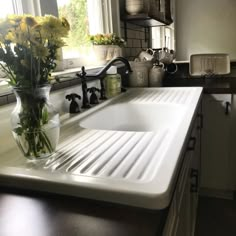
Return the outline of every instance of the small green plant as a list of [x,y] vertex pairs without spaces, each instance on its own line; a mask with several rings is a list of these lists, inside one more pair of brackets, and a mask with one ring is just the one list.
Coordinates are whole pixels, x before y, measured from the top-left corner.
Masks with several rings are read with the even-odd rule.
[[102,34],[90,35],[89,38],[93,45],[116,45],[121,46],[119,47],[125,46],[125,40],[115,34],[111,33],[113,34]]

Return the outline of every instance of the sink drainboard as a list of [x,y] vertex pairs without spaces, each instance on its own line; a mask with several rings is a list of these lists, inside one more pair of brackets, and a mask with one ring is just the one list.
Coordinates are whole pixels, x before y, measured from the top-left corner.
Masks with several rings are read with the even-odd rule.
[[169,131],[168,129],[164,129],[158,132],[129,132],[117,131],[95,130],[87,130],[81,135],[74,136],[65,142],[61,144],[60,148],[53,158],[48,161],[44,168],[52,171],[67,172],[74,175],[80,175],[105,178],[122,179],[126,181],[143,182],[150,181],[156,173],[162,158],[165,152]]

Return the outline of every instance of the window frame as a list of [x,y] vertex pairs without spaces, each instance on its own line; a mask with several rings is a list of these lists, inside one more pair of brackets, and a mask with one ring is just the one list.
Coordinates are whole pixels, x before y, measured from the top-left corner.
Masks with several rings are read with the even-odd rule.
[[[99,0],[101,5],[102,17],[102,33],[116,33],[119,37],[121,33],[120,28],[120,17],[119,0]],[[49,14],[53,15],[58,16],[58,11],[57,0],[52,0],[48,1],[42,0],[12,0],[18,7],[18,9],[22,8],[21,12],[17,11],[18,14],[22,14],[42,15]],[[58,66],[56,71],[63,71],[69,69],[79,68],[83,65],[90,66],[81,58],[67,58],[57,62]]]

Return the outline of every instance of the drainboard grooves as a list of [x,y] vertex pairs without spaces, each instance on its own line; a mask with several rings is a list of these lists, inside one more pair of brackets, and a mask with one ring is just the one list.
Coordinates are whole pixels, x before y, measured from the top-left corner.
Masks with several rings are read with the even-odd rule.
[[165,100],[164,101],[165,103],[168,102],[169,99],[171,98],[172,94],[173,91],[171,90],[172,91],[168,91],[166,94]]
[[145,91],[141,92],[139,96],[134,95],[134,98],[129,101],[133,103],[133,102],[136,103],[134,102],[138,102],[141,101],[139,100],[143,98],[142,97],[147,93]]
[[83,140],[93,135],[95,135],[93,134],[97,132],[98,131],[90,130],[92,131],[84,130],[86,131],[79,132],[79,133],[74,135],[71,137],[70,137],[64,141],[64,142],[60,144],[58,150],[60,150],[68,146],[69,145],[73,144],[76,140],[81,139]]
[[162,97],[164,92],[163,91],[159,91],[156,95],[155,99],[152,101],[156,103],[156,102],[160,101],[161,97]]
[[131,139],[130,142],[126,143],[123,148],[123,153],[120,153],[119,158],[116,159],[118,159],[114,166],[108,171],[107,175],[111,177],[116,177],[116,174],[120,174],[119,173],[124,165],[127,159],[130,158],[130,154],[132,154],[135,150],[136,148],[142,141],[145,133],[136,133],[134,137],[136,138]]
[[[105,134],[105,132],[104,132],[100,135],[99,136],[99,131],[98,134],[92,139],[88,141],[90,142],[84,142],[78,145],[78,144],[72,149],[68,148],[67,150],[63,150],[64,155],[62,156],[63,158],[53,165],[52,169],[54,170],[58,170],[61,168],[66,166],[66,164],[67,164],[75,159],[77,160],[84,152],[83,148],[86,148],[93,145],[95,139],[96,141],[98,137],[99,138],[102,138]],[[68,158],[65,159],[66,155]]]
[[142,138],[144,139],[142,143],[136,148],[135,152],[136,153],[131,156],[133,157],[128,159],[132,159],[128,162],[130,163],[126,163],[125,168],[126,166],[125,171],[123,171],[122,177],[125,178],[126,178],[131,174],[133,169],[134,169],[136,165],[139,161],[141,159],[145,156],[145,149],[146,151],[151,144],[152,146],[154,134],[152,133],[148,133],[147,132],[146,137]]
[[169,103],[174,102],[175,98],[176,98],[176,94],[177,92],[173,90],[174,91],[171,91],[170,95],[167,99],[167,100]]
[[151,92],[141,101],[144,102],[150,102],[150,99],[154,96],[155,97],[156,96],[156,92]]
[[[90,156],[92,152],[98,148],[103,142],[105,142],[114,135],[114,132],[106,132],[94,141],[88,145],[86,145],[83,147],[76,148],[76,150],[75,150],[77,153],[76,157],[70,165],[66,170],[67,172],[72,170],[72,169],[77,167],[78,165],[82,165]],[[62,167],[66,168],[65,164],[63,167],[61,164],[58,169],[61,167]],[[68,163],[64,163],[66,164]]]
[[151,99],[150,98],[150,102],[155,102],[158,97],[159,97],[162,92],[163,91],[158,91],[160,92],[155,92],[155,96]]
[[111,165],[110,164],[113,159],[114,158],[115,158],[117,154],[124,144],[131,138],[133,134],[130,132],[124,132],[122,135],[122,136],[119,141],[119,146],[117,142],[114,146],[112,146],[112,151],[105,153],[107,154],[103,156],[103,160],[100,161],[94,168],[90,170],[90,173],[93,175],[101,175],[99,174],[105,170],[105,169],[110,168]]
[[157,102],[158,100],[158,102],[162,102],[163,98],[164,96],[165,98],[165,92],[163,91],[159,94]]
[[[82,168],[79,169],[75,167],[76,168],[70,169],[70,171],[73,170],[73,174],[81,174],[80,169]],[[130,143],[130,140],[133,141],[131,140],[137,139],[136,135],[132,135],[131,138],[129,141]],[[123,145],[126,146],[126,145],[127,144]],[[110,167],[109,171],[111,169]],[[122,148],[123,148],[123,147],[122,146]]]
[[183,100],[185,99],[185,91],[182,90],[180,91],[179,92],[177,100],[177,103],[183,104]]
[[166,103],[166,102],[168,98],[172,92],[173,91],[168,91],[166,92],[165,92],[160,102],[165,103]]
[[141,98],[140,96],[139,102],[143,102],[147,100],[150,95],[150,91],[148,94],[147,92],[143,94]]
[[[99,148],[96,151],[96,153],[94,153],[91,155],[91,159],[80,171],[82,174],[86,172],[88,172],[95,166],[96,168],[96,165],[100,165],[100,162],[113,147],[114,143],[115,144],[118,146],[119,146],[119,142],[116,142],[125,134],[122,132],[116,132],[114,136],[114,137],[111,138]],[[92,159],[92,157],[94,154],[94,159]]]
[[[134,103],[138,101],[139,100],[141,99],[136,95],[134,94],[129,101],[129,102],[133,103],[134,101]],[[143,94],[146,94],[146,92],[144,91],[142,92],[141,92],[139,96],[141,97],[145,95]],[[133,98],[132,99],[132,97],[133,97]]]
[[187,103],[187,99],[188,95],[184,90],[183,93],[181,97],[180,102],[182,104],[186,104]]
[[97,133],[99,132],[97,131],[92,131],[94,130],[87,132],[86,134],[82,136],[81,134],[79,135],[75,135],[75,138],[67,140],[61,144],[56,154],[55,158],[54,158],[48,162],[44,168],[48,168],[51,164],[55,163],[56,161],[62,157],[64,158],[66,153],[68,156],[68,153],[72,152],[77,145],[78,147],[78,141],[80,145],[85,142],[90,140],[91,139],[93,140],[97,138],[98,135],[102,135]]
[[[166,146],[164,148],[162,144],[164,143],[163,140],[166,140],[168,132],[168,130],[165,130],[162,134],[162,135],[156,137],[157,140],[155,140],[154,145],[151,146],[150,144],[149,149],[150,147],[149,151],[148,149],[145,151],[149,152],[148,156],[150,157],[146,159],[146,163],[143,164],[138,172],[139,174],[136,178],[140,180],[146,180],[147,178],[151,179],[151,176],[153,176],[155,172],[154,169],[155,171],[158,167],[160,163],[162,158],[161,157],[163,156],[164,152],[163,148],[167,149]],[[156,161],[157,157],[158,159],[158,161]],[[155,161],[155,166],[154,163],[153,163]],[[155,169],[152,168],[154,167]]]
[[[49,168],[50,166],[55,165],[52,169],[55,169],[58,164],[60,164],[59,162],[64,160],[66,156],[68,157],[78,153],[78,147],[82,148],[87,145],[88,145],[98,138],[104,135],[105,133],[106,132],[92,131],[94,130],[90,131],[85,135],[77,138],[79,139],[71,142],[73,143],[70,143],[70,142],[66,145],[62,145],[63,147],[59,149],[58,154],[45,168]],[[77,149],[77,150],[75,149],[76,147]],[[63,160],[60,160],[61,159]]]
[[171,97],[170,102],[174,102],[172,103],[176,102],[176,100],[178,97],[178,92],[177,91],[173,91],[173,93]]

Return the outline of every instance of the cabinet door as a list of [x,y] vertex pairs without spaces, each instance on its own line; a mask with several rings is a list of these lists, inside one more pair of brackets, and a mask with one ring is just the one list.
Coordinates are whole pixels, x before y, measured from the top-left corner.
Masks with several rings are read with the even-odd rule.
[[231,95],[226,94],[222,95],[212,95],[204,95],[203,102],[203,119],[202,142],[202,156],[201,161],[202,165],[201,182],[201,187],[209,189],[220,190],[227,190],[231,189],[230,178],[230,168],[229,164],[230,152],[230,117],[231,119],[230,108],[227,113],[226,105],[231,103]]
[[192,157],[190,165],[190,217],[190,231],[189,235],[194,236],[196,219],[197,217],[198,197],[199,192],[199,188],[201,169],[201,164],[200,160],[201,156],[201,137],[202,119],[202,115],[200,110],[198,114],[192,134],[190,139],[192,139],[194,144],[193,149]]

